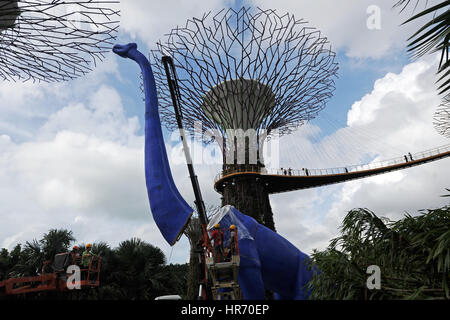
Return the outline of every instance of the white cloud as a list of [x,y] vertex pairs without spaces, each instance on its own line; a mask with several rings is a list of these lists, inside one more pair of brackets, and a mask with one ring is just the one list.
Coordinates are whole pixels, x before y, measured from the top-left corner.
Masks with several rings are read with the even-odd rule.
[[[411,11],[406,10],[403,14],[399,14],[400,9],[391,9],[395,1],[371,0],[341,0],[337,1],[323,0],[308,1],[286,0],[246,0],[251,5],[258,6],[264,9],[276,9],[279,14],[289,13],[294,14],[297,19],[304,19],[309,22],[311,26],[318,28],[330,40],[332,47],[336,50],[342,50],[351,58],[372,58],[376,59],[386,56],[390,56],[406,47],[406,40],[413,34],[420,22],[415,22],[400,27],[401,23],[410,17]],[[371,10],[369,14],[367,9],[374,5],[381,9],[381,29],[370,30],[367,26],[367,20],[373,15]],[[434,1],[429,1],[430,6]]]
[[45,124],[38,130],[38,138],[43,138],[50,137],[70,126],[70,130],[76,132],[83,133],[100,138],[119,142],[125,144],[134,139],[134,135],[140,128],[138,117],[126,118],[123,109],[120,95],[114,88],[101,85],[90,98],[87,106],[80,103],[76,104],[72,104],[59,110],[50,116]]
[[[43,125],[35,140],[22,143],[14,143],[6,134],[0,137],[0,195],[2,223],[0,229],[3,238],[12,238],[20,230],[33,227],[41,233],[62,225],[68,225],[70,230],[70,221],[75,221],[75,227],[82,237],[86,237],[85,221],[89,221],[92,216],[106,220],[101,224],[107,229],[112,228],[121,220],[134,224],[138,221],[152,221],[149,211],[143,174],[143,137],[136,134],[138,127],[136,119],[126,119],[116,91],[101,85],[90,97],[95,106],[91,108],[78,104],[61,109],[49,117],[47,123]],[[106,106],[96,100],[100,94],[113,98],[118,104]],[[110,234],[106,240],[115,240],[114,235]],[[31,234],[36,237],[40,236],[35,231]],[[126,238],[132,235],[132,230]],[[80,121],[70,121],[76,119]]]
[[[64,106],[71,104],[75,101],[86,104],[88,103],[87,98],[94,89],[98,89],[102,84],[106,83],[114,76],[118,76],[118,70],[117,59],[112,53],[106,55],[105,61],[99,63],[96,69],[84,77],[73,81],[57,83],[8,82],[4,81],[0,83],[0,133],[7,134],[13,138],[13,141],[27,141],[34,138],[40,128],[47,122],[49,117],[58,111]],[[106,94],[104,100],[109,103],[111,101]]]
[[[137,236],[162,248],[168,257],[172,252],[172,261],[183,262],[188,258],[188,245],[186,239],[172,249],[165,242],[151,218],[145,187],[143,163],[143,140],[136,115],[126,113],[134,107],[128,104],[137,93],[114,89],[109,81],[118,82],[126,87],[131,82],[119,73],[118,59],[110,54],[91,74],[79,80],[58,84],[0,83],[0,208],[0,246],[9,247],[39,237],[51,228],[69,228],[80,242],[106,241],[114,246],[121,241]],[[320,141],[320,128],[309,125],[283,140],[290,146],[282,150],[282,166],[296,168],[316,166],[327,167],[356,163],[377,157],[383,159],[436,146],[448,142],[436,134],[431,124],[432,114],[439,101],[434,92],[435,65],[427,60],[407,65],[400,74],[390,74],[376,82],[373,91],[354,104],[348,114],[348,126]],[[304,251],[324,247],[337,232],[337,228],[348,210],[361,206],[370,208],[378,214],[398,218],[407,210],[414,214],[418,209],[443,204],[446,198],[438,198],[446,186],[450,166],[446,160],[400,172],[318,189],[294,192],[271,197],[276,226],[279,232]],[[398,27],[401,17],[386,4],[382,5],[382,31],[368,31],[365,27],[367,5],[377,1],[356,0],[303,2],[283,0],[275,1],[253,1],[264,8],[276,8],[281,12],[288,11],[308,20],[330,38],[333,47],[344,50],[351,58],[384,57],[403,47],[411,29]],[[177,25],[183,25],[188,18],[201,16],[204,12],[230,5],[234,1],[168,1],[167,2],[134,1],[122,1],[122,19],[120,41],[128,41],[133,35],[150,46]],[[220,204],[220,196],[213,190],[213,180],[221,165],[195,165],[206,204]],[[190,204],[194,201],[191,184],[184,162],[172,166],[173,175],[181,193]],[[384,137],[379,142],[369,137]],[[172,155],[172,148],[168,145],[168,154]]]
[[[170,248],[165,242],[152,219],[147,198],[144,175],[144,141],[138,118],[129,104],[139,101],[138,111],[143,109],[140,99],[130,98],[125,88],[136,87],[130,80],[119,73],[118,57],[109,53],[103,62],[98,64],[93,72],[80,79],[64,83],[0,83],[0,218],[0,246],[10,248],[18,242],[22,243],[41,236],[51,228],[66,228],[74,231],[75,236],[79,242],[105,241],[113,245],[135,236],[161,247],[172,261],[185,262],[188,256],[188,243],[184,238],[176,248]],[[130,40],[130,36],[137,36],[136,41],[143,41],[149,46],[153,44],[172,28],[205,11],[217,10],[234,2],[217,0],[206,3],[202,1],[173,1],[157,3],[146,1],[122,1],[122,14],[121,31],[118,42]],[[193,203],[193,194],[185,163],[172,166],[176,183],[189,203]],[[207,166],[196,170],[201,184],[212,186],[211,177],[218,171],[218,167]],[[206,202],[218,202],[218,196],[211,187],[203,192]],[[118,82],[124,88],[119,92],[110,85],[112,81]],[[125,111],[123,98],[130,109]],[[137,96],[137,90],[128,93]]]

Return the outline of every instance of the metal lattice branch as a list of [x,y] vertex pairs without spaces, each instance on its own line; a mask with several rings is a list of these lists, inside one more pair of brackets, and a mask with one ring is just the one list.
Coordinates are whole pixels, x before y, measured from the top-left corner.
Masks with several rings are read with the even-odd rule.
[[86,74],[96,65],[97,61],[102,61],[105,53],[110,51],[118,29],[120,13],[116,8],[120,1],[84,0],[77,1],[63,0],[18,0],[0,1],[0,79],[16,81],[17,80],[25,81],[29,80],[49,82],[70,80]]
[[450,138],[450,95],[446,95],[443,100],[441,104],[438,108],[435,114],[433,123],[437,131],[442,135],[448,138]]
[[[251,9],[243,8],[238,11],[231,9],[221,11],[211,18],[211,13],[206,14],[200,19],[195,18],[187,21],[186,26],[173,29],[164,41],[158,42],[158,50],[151,51],[151,58],[158,89],[162,119],[168,129],[175,130],[174,116],[172,104],[164,71],[160,61],[162,55],[171,55],[177,68],[185,128],[192,131],[195,121],[202,121],[203,130],[216,129],[225,136],[225,129],[249,128],[271,130],[278,129],[280,134],[286,134],[305,122],[316,117],[333,95],[338,68],[335,57],[326,38],[322,37],[320,31],[311,27],[303,20],[296,20],[293,15],[287,14],[280,16],[273,10],[265,10],[257,9],[255,13]],[[229,104],[238,104],[243,106],[243,110],[235,107]],[[233,96],[231,100],[222,97]],[[207,104],[210,111],[204,111]],[[247,124],[242,124],[244,117]]]

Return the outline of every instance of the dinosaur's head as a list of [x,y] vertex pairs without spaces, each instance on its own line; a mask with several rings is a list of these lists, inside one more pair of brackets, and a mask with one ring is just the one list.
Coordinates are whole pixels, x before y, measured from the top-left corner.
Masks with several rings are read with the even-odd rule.
[[128,56],[128,52],[133,49],[136,50],[137,48],[137,44],[135,43],[131,43],[124,45],[120,45],[118,44],[113,47],[113,52],[118,55],[124,58],[127,58]]

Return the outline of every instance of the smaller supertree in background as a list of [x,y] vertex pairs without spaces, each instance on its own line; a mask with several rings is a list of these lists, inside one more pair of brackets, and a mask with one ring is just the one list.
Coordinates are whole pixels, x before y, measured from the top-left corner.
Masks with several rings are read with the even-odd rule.
[[438,108],[435,114],[433,123],[437,131],[442,135],[448,138],[450,138],[450,94],[444,97],[441,104]]
[[110,51],[118,29],[120,12],[117,8],[119,1],[89,0],[9,0],[0,2],[0,79],[14,81],[18,80],[23,81],[31,80],[49,82],[64,81],[83,76],[95,66],[97,61],[102,61],[105,53]]

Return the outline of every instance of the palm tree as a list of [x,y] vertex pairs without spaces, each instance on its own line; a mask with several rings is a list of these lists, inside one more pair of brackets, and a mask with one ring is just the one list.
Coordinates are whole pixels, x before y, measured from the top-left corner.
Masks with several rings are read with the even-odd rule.
[[[17,260],[11,270],[10,275],[11,277],[34,276],[40,274],[45,261],[52,261],[55,255],[56,254],[69,251],[70,243],[76,239],[73,236],[72,232],[64,229],[60,230],[55,229],[51,229],[48,233],[43,235],[43,238],[39,241],[35,239],[30,242],[27,241],[24,247],[20,252]],[[17,252],[18,248],[15,249]]]
[[[413,57],[417,58],[429,53],[441,52],[441,57],[439,67],[437,73],[441,76],[438,80],[441,84],[438,89],[440,94],[446,93],[450,88],[450,81],[449,77],[450,73],[450,62],[448,53],[450,36],[450,12],[448,8],[450,1],[447,0],[424,10],[415,15],[402,24],[405,24],[426,16],[433,16],[423,26],[408,39],[408,52],[413,53]],[[404,7],[400,10],[403,11],[414,2],[410,0],[400,0],[394,5],[397,7]],[[422,0],[416,0],[415,9]]]
[[435,128],[438,133],[445,137],[450,138],[450,94],[447,94],[442,100],[441,104],[439,106],[436,111],[434,116],[433,123]]
[[46,234],[44,234],[43,238],[39,241],[41,245],[44,256],[46,260],[53,260],[54,256],[59,253],[66,252],[69,250],[71,243],[76,240],[73,236],[73,232],[65,229],[58,230],[56,229],[52,229]]
[[21,246],[19,243],[10,253],[7,249],[3,248],[0,253],[0,281],[8,279],[14,267],[18,262],[20,259],[21,250]]
[[42,268],[43,264],[45,260],[43,251],[40,242],[35,239],[30,242],[27,241],[21,253],[20,258],[17,264],[13,267],[12,274],[14,277],[29,276],[34,276],[39,274]]

